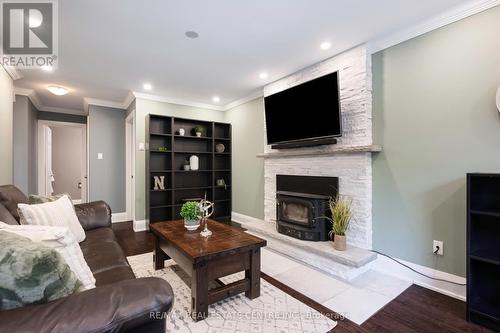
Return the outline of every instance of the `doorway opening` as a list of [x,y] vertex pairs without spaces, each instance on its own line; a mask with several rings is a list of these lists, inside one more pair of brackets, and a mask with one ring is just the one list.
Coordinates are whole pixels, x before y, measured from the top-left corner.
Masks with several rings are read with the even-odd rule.
[[126,196],[126,209],[127,219],[130,221],[135,221],[135,144],[135,109],[126,117],[125,130],[126,128]]
[[69,194],[74,204],[88,202],[87,165],[87,141],[86,124],[60,122],[52,121],[38,120],[38,195],[48,196],[65,193]]

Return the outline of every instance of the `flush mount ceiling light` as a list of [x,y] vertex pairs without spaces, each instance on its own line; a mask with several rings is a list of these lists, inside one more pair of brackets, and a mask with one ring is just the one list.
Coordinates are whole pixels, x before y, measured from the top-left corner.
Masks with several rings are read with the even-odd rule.
[[259,74],[259,78],[262,79],[267,79],[268,77],[268,73],[266,72],[262,72]]
[[195,39],[199,37],[199,34],[195,31],[186,31],[185,34],[185,36],[191,39]]
[[68,89],[61,86],[53,85],[51,85],[47,87],[48,91],[49,91],[53,94],[59,96],[66,95],[69,91]]
[[323,50],[326,50],[330,48],[331,47],[331,43],[327,41],[324,42],[320,44],[320,48]]
[[53,67],[49,65],[43,65],[45,66],[41,66],[41,69],[45,71],[49,72],[53,70]]
[[212,99],[213,102],[216,103],[220,102],[220,98],[218,96],[214,96]]
[[152,89],[152,85],[149,83],[144,83],[143,85],[143,89],[146,90],[150,90]]

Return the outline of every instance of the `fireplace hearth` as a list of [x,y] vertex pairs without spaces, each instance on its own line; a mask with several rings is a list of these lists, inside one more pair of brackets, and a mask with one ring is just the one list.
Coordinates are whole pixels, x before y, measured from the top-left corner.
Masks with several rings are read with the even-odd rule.
[[313,241],[325,241],[329,239],[328,233],[331,229],[331,222],[324,216],[329,216],[328,203],[329,198],[337,196],[338,186],[338,177],[302,176],[277,175],[276,180],[277,187],[276,196],[277,211],[276,218],[278,232],[298,239]]

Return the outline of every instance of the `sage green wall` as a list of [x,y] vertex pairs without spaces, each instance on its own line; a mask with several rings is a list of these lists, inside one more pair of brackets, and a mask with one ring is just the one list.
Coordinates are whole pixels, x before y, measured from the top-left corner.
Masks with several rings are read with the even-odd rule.
[[13,104],[13,184],[17,186],[20,190],[27,194],[37,193],[37,177],[37,117],[38,111],[27,96],[16,95],[15,101]]
[[135,124],[136,130],[136,151],[135,162],[136,168],[135,173],[136,177],[135,182],[136,192],[136,197],[135,210],[136,220],[144,220],[146,217],[145,205],[146,195],[146,179],[145,160],[146,152],[138,150],[138,144],[146,142],[145,131],[145,122],[148,114],[154,114],[195,119],[210,121],[225,122],[225,112],[168,103],[154,101],[137,98],[135,107],[136,113],[136,120]]
[[2,66],[0,66],[0,184],[11,184],[13,181],[13,84],[11,79]]
[[[125,110],[95,105],[89,105],[88,126],[89,144],[88,148],[89,156],[89,197],[90,201],[99,200],[104,200],[109,204],[113,213],[121,213],[126,211],[126,162],[125,119],[126,115]],[[103,159],[98,159],[98,153],[103,153]]]
[[[500,29],[500,7],[496,7],[380,52],[373,56],[374,141],[383,146],[383,152],[373,158],[373,243],[375,249],[405,260],[461,276],[465,276],[466,230],[466,191],[465,176],[467,172],[500,172],[500,117],[495,105],[495,92],[500,82],[500,45],[498,33]],[[444,241],[444,256],[437,258],[432,254],[432,239]]]
[[263,153],[264,145],[264,107],[263,98],[259,98],[226,111],[226,121],[232,123],[232,146],[233,144],[232,165],[233,174],[232,181],[233,211],[239,213],[257,218],[264,219],[264,159],[255,157],[258,153]]

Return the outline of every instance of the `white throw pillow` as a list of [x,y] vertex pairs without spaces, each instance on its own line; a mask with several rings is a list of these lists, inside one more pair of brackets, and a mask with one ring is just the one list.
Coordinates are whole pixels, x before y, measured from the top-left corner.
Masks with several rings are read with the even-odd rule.
[[55,249],[64,259],[70,268],[78,278],[82,284],[84,289],[88,289],[95,288],[95,279],[83,256],[83,254],[79,246],[72,233],[66,227],[58,227],[31,225],[9,225],[0,221],[0,230],[5,231],[26,237],[35,242],[41,243]]
[[77,217],[72,202],[65,194],[63,197],[52,202],[32,205],[24,204],[18,204],[18,209],[21,224],[51,226],[66,227],[71,231],[78,242],[81,242],[85,240],[85,233]]

